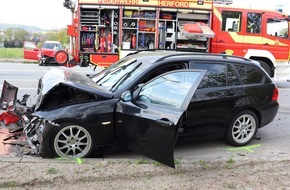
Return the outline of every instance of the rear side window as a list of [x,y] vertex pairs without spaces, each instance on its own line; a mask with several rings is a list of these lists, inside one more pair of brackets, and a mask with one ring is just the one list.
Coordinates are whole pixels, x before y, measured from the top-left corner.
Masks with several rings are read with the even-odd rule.
[[263,78],[262,74],[255,68],[251,66],[237,65],[235,65],[235,67],[237,70],[241,78],[242,83],[245,84],[258,84],[262,82]]
[[225,64],[219,63],[201,63],[191,62],[190,65],[192,69],[208,70],[201,82],[198,88],[207,88],[222,87],[226,86],[226,68]]

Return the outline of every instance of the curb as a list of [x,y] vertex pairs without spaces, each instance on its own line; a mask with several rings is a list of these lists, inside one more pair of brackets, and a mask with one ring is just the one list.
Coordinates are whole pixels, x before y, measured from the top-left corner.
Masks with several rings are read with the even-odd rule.
[[35,156],[24,156],[20,157],[7,155],[3,155],[5,156],[0,156],[0,164],[1,162],[14,163],[53,163],[74,163],[78,164],[87,163],[95,163],[102,162],[106,159],[102,158],[91,158],[73,159],[64,159],[66,158],[61,159],[55,158],[43,158]]
[[4,62],[19,63],[37,63],[37,61],[35,60],[19,59],[15,59],[5,58],[0,58],[0,62]]

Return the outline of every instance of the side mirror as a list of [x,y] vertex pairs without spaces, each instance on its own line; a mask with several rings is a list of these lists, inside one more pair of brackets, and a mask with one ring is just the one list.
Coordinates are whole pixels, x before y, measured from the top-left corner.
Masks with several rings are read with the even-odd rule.
[[127,102],[132,101],[133,97],[132,93],[130,92],[132,91],[126,91],[122,93],[121,98],[122,101]]

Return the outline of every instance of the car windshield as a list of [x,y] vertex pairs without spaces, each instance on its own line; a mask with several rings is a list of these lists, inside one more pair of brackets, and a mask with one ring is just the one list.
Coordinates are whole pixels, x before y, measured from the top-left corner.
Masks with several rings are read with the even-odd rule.
[[104,70],[97,75],[92,78],[93,81],[106,90],[113,92],[123,89],[126,86],[135,80],[140,74],[141,73],[148,68],[150,64],[143,64],[145,63],[139,61],[135,58],[128,58],[130,57],[123,59]]

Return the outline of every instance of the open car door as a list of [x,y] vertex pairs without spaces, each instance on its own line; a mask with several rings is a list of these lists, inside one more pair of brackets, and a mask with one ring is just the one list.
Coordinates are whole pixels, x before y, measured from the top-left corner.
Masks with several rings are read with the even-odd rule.
[[38,60],[38,56],[37,56],[39,52],[39,50],[35,44],[36,43],[34,43],[30,41],[25,41],[24,44],[24,59]]
[[158,76],[147,83],[141,88],[134,92],[133,96],[131,92],[127,91],[122,94],[121,100],[117,105],[116,111],[117,127],[117,131],[122,131],[128,144],[128,148],[134,152],[138,153],[164,164],[174,168],[174,148],[178,135],[178,129],[182,122],[182,118],[183,114],[186,110],[193,95],[204,75],[206,71],[196,70],[177,70]]

